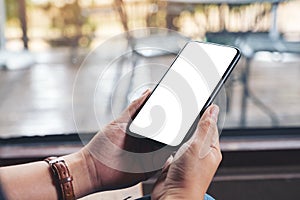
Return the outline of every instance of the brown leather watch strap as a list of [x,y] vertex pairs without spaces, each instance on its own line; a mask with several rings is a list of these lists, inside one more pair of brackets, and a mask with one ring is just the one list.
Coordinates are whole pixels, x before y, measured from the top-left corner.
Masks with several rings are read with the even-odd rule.
[[57,187],[60,191],[57,192],[61,195],[59,195],[59,199],[66,200],[75,200],[73,185],[72,183],[73,179],[71,175],[64,159],[60,157],[49,157],[44,160],[50,165],[50,166],[52,170],[53,174],[56,180],[55,180]]

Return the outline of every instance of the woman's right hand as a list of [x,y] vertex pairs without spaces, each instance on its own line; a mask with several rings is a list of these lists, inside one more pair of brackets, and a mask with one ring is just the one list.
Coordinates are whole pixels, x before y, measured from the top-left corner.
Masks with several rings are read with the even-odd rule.
[[219,109],[216,105],[212,105],[204,113],[199,122],[193,137],[178,150],[174,157],[170,157],[167,161],[154,187],[152,194],[152,199],[196,199],[203,199],[213,177],[222,159],[219,143],[219,138],[217,126],[217,121]]

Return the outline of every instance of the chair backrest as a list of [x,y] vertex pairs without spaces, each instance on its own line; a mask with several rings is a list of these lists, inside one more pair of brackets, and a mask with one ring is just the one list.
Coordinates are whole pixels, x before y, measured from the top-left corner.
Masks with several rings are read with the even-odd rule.
[[127,25],[128,19],[125,7],[124,2],[123,0],[114,0],[115,6],[120,16],[121,21],[124,31],[128,32],[129,28],[128,30],[128,23]]

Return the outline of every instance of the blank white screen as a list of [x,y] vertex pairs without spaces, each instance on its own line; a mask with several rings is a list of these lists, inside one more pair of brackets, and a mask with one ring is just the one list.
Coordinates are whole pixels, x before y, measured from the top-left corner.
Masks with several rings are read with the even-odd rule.
[[237,53],[236,49],[230,47],[198,42],[189,42],[183,49],[159,84],[130,125],[129,130],[136,134],[168,145],[175,146],[179,145],[182,141],[214,89],[227,69]]

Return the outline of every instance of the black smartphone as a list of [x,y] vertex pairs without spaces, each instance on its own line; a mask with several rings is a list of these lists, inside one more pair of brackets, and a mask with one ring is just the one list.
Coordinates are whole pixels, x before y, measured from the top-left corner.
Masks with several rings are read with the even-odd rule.
[[237,63],[240,57],[240,51],[234,47],[210,43],[191,41],[184,46],[162,78],[147,99],[134,115],[127,127],[127,133],[135,137],[146,138],[164,145],[176,147],[185,142],[194,131],[197,123],[204,111],[213,101],[217,94]]

